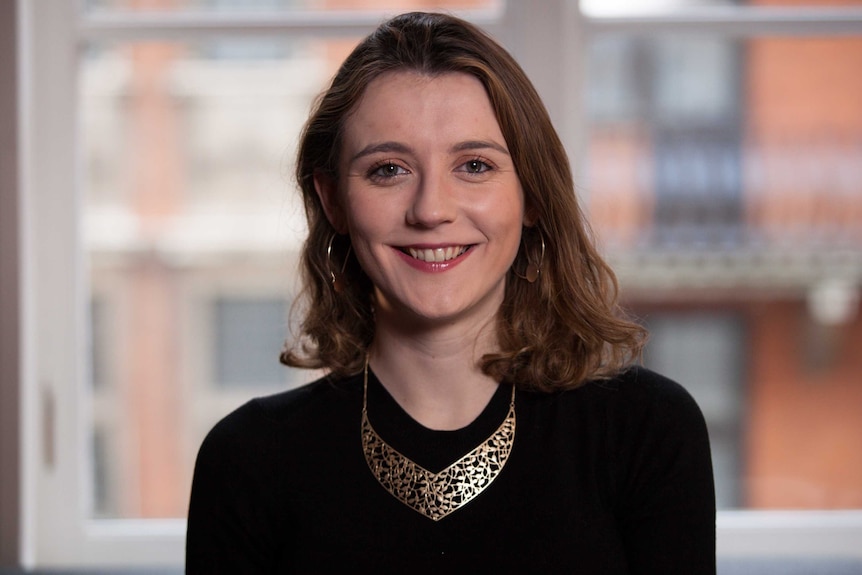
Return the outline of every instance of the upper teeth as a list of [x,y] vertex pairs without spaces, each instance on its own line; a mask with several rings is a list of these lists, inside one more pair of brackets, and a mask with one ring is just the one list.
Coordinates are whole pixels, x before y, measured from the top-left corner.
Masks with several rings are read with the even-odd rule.
[[414,258],[428,262],[441,262],[453,259],[462,254],[467,248],[463,246],[429,249],[422,249],[408,248],[409,254]]

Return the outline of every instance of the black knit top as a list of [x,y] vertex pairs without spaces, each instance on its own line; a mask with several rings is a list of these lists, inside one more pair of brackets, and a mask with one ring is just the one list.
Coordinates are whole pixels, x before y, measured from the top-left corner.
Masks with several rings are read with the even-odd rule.
[[[191,497],[187,542],[187,573],[442,573],[715,574],[715,500],[708,439],[702,414],[689,394],[677,384],[644,368],[633,368],[613,379],[591,382],[575,390],[548,394],[516,392],[516,435],[510,458],[496,480],[476,498],[441,520],[434,522],[396,499],[379,484],[367,466],[361,446],[362,375],[336,381],[324,379],[291,391],[249,402],[219,422],[205,439],[197,460]],[[420,425],[401,409],[373,374],[369,374],[368,413],[372,425],[387,443],[432,472],[444,468],[490,436],[506,416],[512,389],[502,384],[478,419],[457,431],[434,431]]]

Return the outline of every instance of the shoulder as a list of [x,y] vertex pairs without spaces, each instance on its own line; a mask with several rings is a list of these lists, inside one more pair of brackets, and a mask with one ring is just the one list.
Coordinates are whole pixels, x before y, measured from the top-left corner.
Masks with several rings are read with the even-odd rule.
[[272,395],[253,399],[237,411],[247,410],[253,411],[260,417],[272,424],[281,424],[298,421],[323,415],[327,412],[347,406],[361,400],[361,377],[357,376],[341,379],[325,376],[315,381],[287,391]]
[[592,437],[603,437],[610,441],[632,443],[650,437],[658,439],[672,435],[706,437],[706,426],[701,410],[691,395],[680,383],[644,367],[632,366],[612,377],[592,380],[574,389],[545,395],[537,393],[527,400],[536,407],[537,417],[555,420],[555,425],[582,433],[586,429]]
[[597,401],[606,403],[617,410],[633,414],[649,412],[658,415],[669,415],[685,413],[700,416],[700,409],[691,395],[681,384],[665,376],[640,366],[632,366],[611,378],[594,380],[585,384],[582,389],[574,390]]
[[258,456],[269,449],[279,449],[292,439],[306,435],[314,426],[324,426],[337,419],[342,412],[358,411],[356,407],[361,399],[361,390],[353,378],[340,380],[324,377],[313,382],[273,395],[252,399],[222,418],[207,434],[200,448],[199,459],[215,458],[223,460],[232,454],[236,457]]
[[[349,379],[336,381],[325,378],[295,389],[249,401],[222,418],[209,432],[200,447],[195,465],[188,512],[187,561],[189,572],[234,572],[253,573],[274,572],[273,560],[283,552],[281,548],[285,533],[293,533],[294,526],[287,518],[286,491],[309,467],[308,462],[320,454],[329,455],[334,453],[327,443],[331,430],[338,430],[344,411],[354,404],[358,406],[356,384]],[[355,427],[358,431],[358,407],[351,408],[357,413]]]
[[646,394],[661,396],[683,397],[688,395],[684,387],[677,382],[661,374],[639,365],[632,365],[609,378],[589,380],[583,387],[591,389],[601,389],[610,393],[619,393],[631,395]]
[[700,408],[692,396],[680,383],[643,367],[632,367],[610,379],[591,382],[582,388],[584,395],[593,399],[589,402],[595,427],[602,430],[620,466],[624,467],[639,462],[652,467],[671,466],[684,460],[705,470],[709,470],[709,441],[706,423]]

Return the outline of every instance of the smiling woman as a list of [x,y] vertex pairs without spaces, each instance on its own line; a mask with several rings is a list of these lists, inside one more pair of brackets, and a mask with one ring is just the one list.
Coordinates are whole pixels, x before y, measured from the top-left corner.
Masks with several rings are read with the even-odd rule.
[[318,172],[314,182],[329,220],[339,233],[347,233],[360,265],[373,283],[377,331],[382,323],[409,323],[431,330],[443,325],[472,341],[484,327],[492,323],[503,300],[505,278],[517,254],[521,228],[525,222],[523,192],[489,100],[483,86],[475,77],[458,72],[432,77],[413,72],[391,72],[376,79],[365,89],[365,96],[346,122],[337,178]]
[[385,22],[350,54],[315,107],[301,137],[296,168],[310,230],[303,254],[304,305],[300,336],[281,356],[285,365],[326,369],[326,377],[298,389],[250,402],[223,419],[209,434],[198,455],[189,516],[187,572],[335,572],[376,569],[381,572],[704,573],[715,573],[715,506],[709,447],[703,417],[691,397],[675,382],[632,364],[643,343],[644,330],[627,319],[616,304],[616,281],[594,246],[576,199],[565,153],[538,96],[520,68],[504,50],[474,26],[447,15],[412,13]]

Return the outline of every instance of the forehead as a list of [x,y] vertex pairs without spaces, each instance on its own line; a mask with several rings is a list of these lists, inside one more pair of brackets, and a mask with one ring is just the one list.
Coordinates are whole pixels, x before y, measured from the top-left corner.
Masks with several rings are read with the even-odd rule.
[[399,69],[382,73],[369,82],[359,103],[360,105],[369,99],[373,99],[387,93],[398,92],[407,90],[414,91],[430,90],[436,87],[443,87],[447,89],[458,89],[467,90],[476,95],[481,93],[487,98],[483,84],[478,78],[465,72],[456,71],[439,73],[429,73],[408,69]]
[[391,131],[423,123],[426,129],[440,127],[440,123],[449,125],[459,122],[464,129],[473,127],[500,132],[496,116],[485,88],[479,79],[467,73],[457,72],[430,75],[414,71],[401,70],[382,74],[369,83],[359,101],[345,121],[345,131],[355,136],[366,131]]

